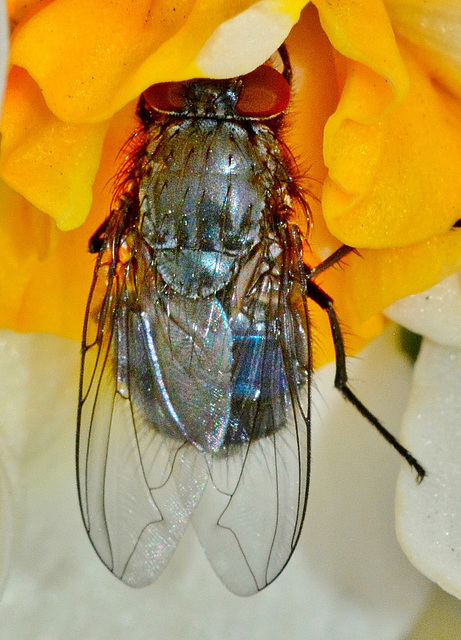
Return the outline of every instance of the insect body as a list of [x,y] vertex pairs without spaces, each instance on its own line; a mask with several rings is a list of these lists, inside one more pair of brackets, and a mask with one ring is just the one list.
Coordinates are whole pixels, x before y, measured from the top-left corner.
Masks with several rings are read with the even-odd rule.
[[151,583],[166,565],[190,520],[216,573],[229,589],[244,596],[263,589],[279,575],[293,553],[301,531],[307,499],[309,471],[309,400],[312,364],[308,303],[312,300],[328,312],[337,351],[337,387],[423,475],[421,467],[348,389],[342,340],[331,300],[312,279],[351,250],[345,246],[314,270],[303,265],[301,232],[291,220],[294,208],[302,207],[309,221],[309,210],[295,179],[296,171],[291,155],[277,134],[289,99],[290,66],[283,48],[284,74],[266,65],[249,75],[229,80],[197,80],[153,86],[142,95],[137,109],[141,124],[128,164],[119,182],[113,212],[91,241],[90,247],[99,253],[85,320],[80,396],[77,459],[80,504],[86,529],[99,556],[115,575],[133,587]]

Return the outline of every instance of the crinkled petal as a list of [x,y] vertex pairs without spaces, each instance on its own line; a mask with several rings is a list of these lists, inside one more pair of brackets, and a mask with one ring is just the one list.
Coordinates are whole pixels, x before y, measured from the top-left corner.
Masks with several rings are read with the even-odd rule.
[[0,263],[0,288],[2,292],[2,305],[0,305],[0,319],[2,326],[11,327],[22,317],[21,310],[23,299],[24,291],[37,265],[48,256],[54,247],[55,235],[51,219],[36,209],[4,183],[0,181],[0,200],[2,204],[0,211],[0,224],[2,231],[0,238],[0,249],[2,256]]
[[54,116],[48,109],[37,85],[24,70],[16,67],[11,70],[4,105],[4,117],[2,123],[2,152],[0,160],[0,169],[3,179],[34,206],[54,218],[60,230],[68,230],[80,225],[88,215],[93,196],[93,183],[100,163],[103,144],[109,122],[95,125],[65,123]]
[[59,232],[50,218],[0,181],[0,224],[3,232],[0,236],[0,250],[3,257],[0,263],[0,288],[4,297],[0,310],[0,326],[21,331],[44,331],[79,340],[81,337],[83,318],[94,266],[94,257],[88,254],[88,243],[89,239],[110,211],[113,179],[117,169],[117,155],[134,127],[132,108],[129,106],[112,119],[102,155],[102,160],[94,184],[94,200],[89,217],[82,226],[70,233]]
[[[80,339],[83,314],[91,280],[91,267],[94,261],[87,253],[87,240],[109,212],[113,179],[117,171],[118,153],[136,125],[133,115],[135,106],[131,104],[112,119],[102,155],[103,166],[99,169],[93,189],[95,198],[87,224],[70,234],[63,236],[53,231],[51,222],[22,198],[5,188],[2,194],[5,218],[2,227],[7,233],[0,238],[0,248],[7,259],[0,270],[0,285],[3,291],[8,292],[8,302],[0,307],[0,319],[3,326],[19,330],[56,332],[64,336]],[[331,47],[319,23],[317,12],[310,5],[290,35],[288,44],[296,76],[296,93],[293,112],[289,114],[287,131],[288,143],[300,160],[304,187],[315,195],[307,197],[314,216],[314,227],[310,237],[315,247],[323,246],[323,259],[339,245],[324,227],[320,203],[320,187],[325,175],[322,153],[322,129],[336,102],[337,94],[324,79],[334,77],[334,64],[330,53]],[[313,305],[313,321],[319,335],[316,361],[319,365],[332,359],[334,350],[325,313]],[[351,332],[362,336],[348,340],[350,350],[356,350],[382,330],[382,319],[377,319],[365,327],[355,325],[355,310],[348,307],[344,321]],[[322,282],[336,293],[341,291],[341,272],[331,269]],[[299,117],[298,107],[303,104],[303,117]],[[49,291],[53,291],[53,297],[45,294]],[[43,185],[35,184],[37,191]],[[305,219],[299,224],[307,225]],[[26,185],[28,176],[24,173]]]
[[435,79],[459,97],[461,96],[461,14],[459,0],[384,0],[388,13],[397,32],[403,36],[414,45],[413,54],[422,60]]
[[[417,291],[425,290],[461,267],[461,232],[447,230],[460,214],[460,172],[452,171],[461,150],[459,107],[444,94],[437,93],[416,62],[404,51],[412,80],[419,83],[408,96],[408,75],[387,20],[382,21],[381,3],[317,3],[322,24],[329,38],[341,53],[360,62],[350,62],[346,88],[342,88],[341,59],[334,59],[323,38],[318,36],[310,7],[306,8],[288,40],[295,70],[295,94],[293,112],[287,134],[291,148],[301,161],[302,174],[314,180],[304,186],[316,194],[316,181],[323,182],[326,176],[325,166],[316,154],[317,143],[310,130],[321,131],[343,92],[337,114],[328,122],[325,146],[328,142],[328,128],[336,116],[338,142],[347,143],[347,130],[352,112],[358,117],[364,143],[355,149],[346,147],[343,166],[357,185],[358,177],[376,183],[360,210],[375,211],[376,218],[366,212],[366,220],[355,220],[350,237],[341,238],[348,243],[369,246],[394,246],[386,249],[360,249],[360,256],[350,255],[343,261],[344,270],[331,269],[318,280],[333,298],[344,328],[348,352],[354,352],[383,329],[384,321],[377,314],[394,301]],[[309,238],[314,249],[323,260],[338,247],[338,241],[327,228],[314,199],[309,198],[314,224]],[[314,328],[320,341],[318,363],[333,356],[333,346],[329,336],[327,319],[314,307]],[[388,114],[386,141],[378,120]],[[386,174],[375,173],[383,162],[383,148],[386,153]],[[429,116],[434,117],[437,126],[441,124],[443,136],[439,139],[440,130],[432,131],[433,122]],[[316,73],[323,83],[323,92],[316,89]],[[373,26],[364,33],[354,31],[364,24]],[[313,43],[317,56],[308,53],[308,42]],[[328,215],[327,196],[324,191],[323,209]],[[419,118],[415,122],[410,110],[414,109]],[[376,143],[375,151],[364,153]],[[372,61],[368,68],[363,64],[367,59]],[[425,145],[433,148],[425,154]],[[334,184],[329,178],[327,190]],[[331,138],[332,152],[335,141]],[[354,20],[361,13],[361,20]]]
[[[452,169],[461,165],[461,104],[433,83],[427,72],[402,45],[401,49],[410,75],[411,85],[406,99],[386,117],[380,117],[372,124],[364,123],[354,113],[354,103],[368,91],[372,91],[373,78],[367,73],[358,73],[352,68],[352,80],[346,82],[338,110],[328,124],[325,133],[325,155],[329,173],[323,192],[324,214],[331,232],[347,244],[358,247],[381,248],[404,246],[420,242],[448,230],[461,214],[461,172]],[[343,120],[339,128],[336,123],[343,114]]]
[[[353,255],[345,261],[348,267],[342,274],[338,269],[332,269],[322,277],[321,282],[333,297],[346,331],[358,337],[347,337],[348,347],[353,352],[382,329],[383,321],[376,313],[401,296],[429,286],[458,266],[459,245],[456,234],[448,234],[442,243],[431,240],[427,246],[422,243],[411,248],[414,252],[406,256],[393,249],[385,253],[361,251],[363,258],[357,260]],[[301,21],[292,32],[288,42],[295,70],[295,94],[290,126],[287,130],[288,142],[295,155],[301,159],[301,171],[307,178],[302,185],[320,198],[319,187],[325,177],[325,168],[321,156],[321,130],[336,107],[342,86],[342,78],[336,76],[332,50],[318,24],[317,15],[311,4],[303,13]],[[317,2],[321,17],[330,38],[343,53],[359,61],[355,63],[372,78],[379,88],[365,110],[360,100],[352,101],[365,121],[375,118],[377,112],[387,113],[406,96],[406,72],[395,52],[395,42],[386,22],[382,23],[382,8],[379,2],[355,3],[344,13],[344,4]],[[75,243],[70,242],[68,251],[60,244],[60,258],[50,264],[48,274],[44,273],[42,264],[37,268],[33,260],[23,272],[35,274],[28,287],[24,307],[18,306],[15,317],[28,318],[19,324],[30,329],[57,330],[63,335],[76,337],[81,315],[76,312],[73,303],[69,313],[74,319],[70,324],[63,313],[58,314],[59,321],[46,319],[46,310],[54,314],[65,306],[67,288],[51,305],[39,304],[37,313],[29,310],[43,299],[43,282],[51,288],[61,283],[67,285],[72,275],[68,266],[64,271],[64,277],[58,274],[52,275],[52,266],[59,270],[65,265],[73,265],[75,274],[83,263],[84,273],[89,273],[91,261],[84,253],[76,254],[77,247],[85,248],[83,231]],[[309,197],[314,219],[314,226],[310,238],[314,252],[323,259],[338,246],[338,241],[326,229],[318,203]],[[67,228],[76,226],[89,208],[82,201],[90,191],[80,187],[90,172],[83,162],[81,167],[74,167],[71,202],[78,202],[73,216],[64,215],[60,226]],[[52,185],[51,192],[44,181],[35,186],[35,202],[44,202],[54,210],[67,186],[67,175],[61,185],[58,173],[45,166],[44,171]],[[260,13],[262,24],[268,16],[287,15],[294,19],[300,9],[297,3],[277,3],[273,1],[239,7],[253,15]],[[332,358],[333,350],[326,316],[313,305],[314,327],[321,338],[315,361],[319,363]],[[97,198],[92,209],[93,224],[84,229],[87,238],[109,211],[110,198]],[[37,3],[30,2],[15,8],[16,20],[23,25],[16,31],[16,39],[25,31],[25,16],[37,9]],[[97,197],[100,187],[110,181],[117,169],[112,161],[112,172],[99,173],[93,192]],[[369,30],[362,34],[357,18],[372,26],[384,45],[377,50]],[[239,24],[238,14],[225,21],[226,29]],[[127,127],[118,139],[119,150],[132,129]],[[27,175],[22,171],[23,193],[31,189]],[[84,284],[78,287],[77,301],[82,304]],[[99,154],[98,150],[88,161],[93,168]],[[58,0],[52,4],[59,15],[62,0]],[[372,71],[362,64],[366,58],[372,60]],[[19,181],[21,164],[17,162],[15,178]],[[37,252],[45,256],[52,251],[43,247]],[[31,25],[44,8],[26,23]],[[346,284],[352,294],[343,296]],[[218,39],[216,53],[225,39]],[[112,146],[113,159],[118,147]],[[16,326],[10,319],[5,326]],[[442,264],[448,255],[449,266]],[[195,3],[193,11],[202,5]],[[316,262],[307,256],[308,263]],[[65,149],[58,152],[65,156]]]
[[[400,640],[418,615],[428,593],[428,581],[412,568],[398,548],[393,529],[393,491],[399,456],[350,408],[345,407],[337,392],[332,390],[332,368],[321,373],[316,403],[313,455],[314,478],[306,522],[306,532],[290,564],[273,585],[253,598],[240,599],[227,592],[211,569],[191,529],[163,574],[151,588],[129,590],[103,567],[86,538],[75,494],[73,424],[75,407],[77,344],[52,336],[8,336],[11,346],[23,354],[16,363],[20,371],[27,372],[26,384],[14,388],[21,406],[27,407],[26,421],[10,423],[12,433],[27,429],[28,443],[21,470],[26,488],[25,518],[10,580],[2,602],[2,632],[5,637],[23,640],[39,637],[98,640],[146,639],[152,637],[152,620],[160,638],[224,638],[231,640],[250,638],[306,640]],[[381,344],[356,363],[353,373],[356,385],[388,424],[396,424],[401,416],[400,390],[408,384],[409,367],[403,358],[387,359],[376,386],[372,361],[387,354],[388,344]],[[385,386],[397,401],[391,404],[377,391]],[[7,376],[7,381],[14,379],[11,362]]]
[[[303,11],[300,20],[292,30],[287,40],[287,44],[294,73],[294,86],[292,106],[286,117],[286,126],[283,133],[284,139],[296,158],[300,169],[300,183],[305,192],[310,211],[310,226],[308,231],[305,212],[301,211],[296,221],[309,239],[310,252],[306,244],[305,261],[312,266],[325,259],[341,245],[326,228],[322,213],[321,200],[321,189],[326,173],[322,151],[323,129],[328,118],[336,106],[339,92],[336,81],[335,64],[330,43],[320,24],[317,10],[311,2]],[[381,332],[384,324],[382,317],[358,318],[356,310],[344,296],[344,279],[348,269],[331,268],[317,280],[335,300],[346,334],[348,353],[356,353],[370,340]],[[314,360],[317,367],[334,359],[334,349],[327,314],[312,303],[310,313],[315,339]],[[349,264],[349,258],[344,263]]]
[[[5,208],[0,209],[0,222],[3,231],[0,238],[0,250],[3,256],[0,265],[0,288],[3,302],[0,308],[0,326],[21,331],[49,331],[78,339],[81,334],[85,301],[88,294],[92,265],[91,257],[85,255],[89,236],[91,232],[87,225],[82,227],[72,235],[66,236],[57,231],[52,220],[0,181],[0,197]],[[9,206],[15,211],[15,215],[10,215]]]
[[[342,267],[331,268],[316,280],[327,291],[334,301],[336,311],[341,321],[347,353],[352,354],[357,353],[368,342],[382,331],[385,323],[381,311],[397,300],[418,291],[423,291],[454,272],[461,267],[461,232],[452,231],[440,236],[436,236],[430,240],[411,247],[382,250],[362,250],[357,254],[349,254],[342,262]],[[315,362],[318,366],[334,358],[334,350],[326,314],[312,305]]]
[[[373,72],[373,91],[366,90],[366,100],[361,102],[358,95],[353,95],[350,112],[347,104],[340,105],[340,111],[334,116],[333,121],[329,126],[333,136],[347,117],[359,117],[359,121],[365,123],[375,122],[405,98],[408,88],[408,77],[397,47],[392,27],[382,0],[356,0],[352,2],[344,2],[344,0],[315,0],[314,3],[318,8],[321,24],[335,49],[345,57],[366,67]],[[360,67],[355,68],[360,74]],[[361,88],[359,83],[356,88]]]
[[[13,35],[11,50],[11,62],[26,69],[38,84],[51,111],[62,120],[74,122],[94,122],[107,119],[150,85],[158,82],[185,79],[213,72],[217,76],[238,75],[257,66],[282,43],[298,16],[304,2],[265,0],[255,3],[245,0],[235,3],[211,0],[183,0],[173,3],[163,0],[154,3],[150,0],[121,0],[117,3],[94,0],[78,3],[73,0],[55,0],[24,22]],[[247,19],[251,22],[251,37],[239,38],[239,56],[233,56],[234,68],[227,56],[236,32]]]
[[328,172],[323,198],[323,209],[327,224],[331,232],[342,240],[354,245],[337,233],[338,219],[342,220],[349,200],[364,197],[376,173],[384,135],[378,124],[386,114],[404,99],[408,90],[408,75],[396,45],[393,32],[381,0],[363,0],[352,3],[323,1],[316,2],[322,25],[336,50],[345,57],[337,56],[338,76],[341,97],[335,111],[326,124],[324,138],[324,157]]

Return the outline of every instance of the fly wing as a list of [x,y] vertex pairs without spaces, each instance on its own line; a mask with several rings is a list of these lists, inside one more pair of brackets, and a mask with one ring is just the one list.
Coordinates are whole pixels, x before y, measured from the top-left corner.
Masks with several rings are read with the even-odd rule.
[[167,289],[160,293],[152,281],[144,285],[138,296],[143,311],[132,315],[133,319],[126,333],[138,337],[131,342],[140,347],[136,352],[134,347],[130,353],[130,377],[132,396],[147,420],[151,422],[167,436],[184,438],[188,442],[205,451],[217,451],[220,447],[228,427],[231,399],[232,340],[228,319],[219,302],[213,298],[203,298],[191,299]]
[[250,595],[264,588],[278,576],[290,559],[299,538],[304,517],[308,489],[309,465],[309,329],[306,300],[300,297],[301,305],[296,308],[282,288],[268,294],[267,287],[261,286],[257,295],[246,301],[233,327],[233,396],[229,429],[223,449],[219,455],[208,457],[210,480],[194,514],[194,526],[214,570],[228,588],[238,595]]
[[[211,400],[205,388],[209,381],[198,373],[197,362],[211,370],[215,363],[215,341],[204,341],[199,347],[182,322],[185,309],[180,303],[175,310],[155,299],[153,288],[146,296],[145,271],[149,272],[148,257],[138,245],[135,259],[126,264],[119,264],[117,243],[108,240],[106,248],[99,256],[88,306],[84,333],[77,443],[77,465],[79,496],[84,523],[93,546],[104,563],[120,579],[133,586],[143,586],[155,580],[170,558],[208,481],[208,472],[202,452],[188,441],[180,426],[175,408],[187,416],[187,407],[180,406],[179,388],[184,380],[184,372],[191,363],[197,368],[191,386],[201,393],[202,415]],[[196,311],[194,328],[199,334],[207,323],[217,334],[220,357],[225,359],[228,330],[216,305]],[[223,390],[218,390],[216,381],[209,393],[216,398],[229,393],[230,367],[227,382],[220,381]],[[151,398],[154,411],[151,416],[144,405],[146,394]],[[228,400],[222,404],[228,412]]]

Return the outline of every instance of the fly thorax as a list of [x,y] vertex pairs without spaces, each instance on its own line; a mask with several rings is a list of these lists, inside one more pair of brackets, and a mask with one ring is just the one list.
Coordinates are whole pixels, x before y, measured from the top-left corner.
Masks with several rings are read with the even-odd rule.
[[176,124],[149,149],[147,168],[140,182],[140,203],[142,218],[141,233],[154,251],[156,266],[166,283],[180,294],[195,297],[207,296],[217,292],[228,283],[236,267],[258,241],[261,218],[271,198],[272,176],[266,158],[257,152],[247,130],[237,122],[223,120],[197,119]]

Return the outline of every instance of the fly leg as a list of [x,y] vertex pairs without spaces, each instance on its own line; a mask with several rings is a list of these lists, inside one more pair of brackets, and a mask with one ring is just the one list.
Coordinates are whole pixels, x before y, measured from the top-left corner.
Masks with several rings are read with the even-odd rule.
[[97,229],[92,235],[89,241],[88,248],[89,253],[95,254],[100,252],[104,244],[104,238],[106,234],[108,228],[110,216],[101,223]]
[[359,255],[356,249],[347,245],[343,245],[334,252],[327,258],[325,260],[315,267],[308,269],[306,275],[307,279],[310,280],[328,269],[332,266],[339,263],[341,259],[350,254],[351,253],[355,253]]
[[293,74],[290,60],[286,45],[282,44],[278,50],[279,55],[283,64],[283,70],[282,74],[285,79],[291,87],[292,76]]
[[[374,426],[385,439],[389,442],[417,473],[417,482],[421,482],[426,473],[423,467],[411,454],[381,423],[367,408],[352,391],[348,385],[348,381],[344,343],[338,318],[334,306],[332,298],[327,294],[315,283],[310,279],[315,275],[324,270],[323,265],[328,261],[326,268],[332,264],[341,257],[354,250],[349,247],[342,247],[317,268],[307,272],[306,277],[306,291],[308,298],[312,299],[322,309],[328,314],[335,352],[336,370],[334,383],[345,399],[353,405],[360,413],[366,419]],[[330,261],[335,256],[336,260]]]

